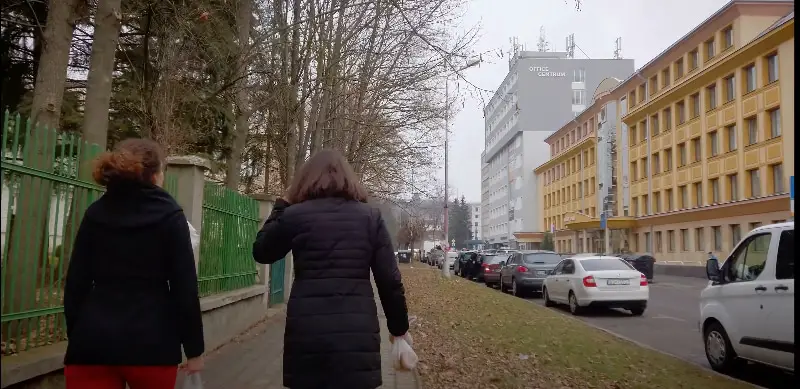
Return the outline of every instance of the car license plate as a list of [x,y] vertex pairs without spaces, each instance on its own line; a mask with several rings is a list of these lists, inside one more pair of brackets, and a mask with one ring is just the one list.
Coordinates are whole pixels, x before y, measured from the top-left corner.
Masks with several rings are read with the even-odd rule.
[[544,270],[538,270],[536,273],[537,275],[544,276],[548,274],[548,271]]
[[611,279],[607,280],[607,285],[630,285],[630,280],[626,279]]

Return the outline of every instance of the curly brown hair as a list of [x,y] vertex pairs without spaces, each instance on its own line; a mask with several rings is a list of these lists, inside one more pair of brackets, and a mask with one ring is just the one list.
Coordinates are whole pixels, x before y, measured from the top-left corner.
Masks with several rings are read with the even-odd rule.
[[94,161],[93,178],[98,184],[105,186],[112,182],[119,181],[133,181],[149,183],[153,183],[153,177],[162,170],[165,162],[165,155],[159,144],[152,140],[146,139],[131,138],[122,141],[116,145],[113,151],[100,154]]

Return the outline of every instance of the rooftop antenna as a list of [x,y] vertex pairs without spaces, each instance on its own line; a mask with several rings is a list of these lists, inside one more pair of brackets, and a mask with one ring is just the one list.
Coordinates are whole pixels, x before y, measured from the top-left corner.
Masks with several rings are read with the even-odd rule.
[[510,45],[511,43],[511,48],[509,51],[509,70],[511,70],[511,68],[517,57],[521,48],[518,37],[513,37],[509,38],[509,40]]
[[549,51],[549,44],[546,39],[545,29],[543,25],[540,28],[540,35],[538,41],[537,47],[539,52],[545,52]]
[[574,58],[575,41],[574,40],[574,33],[571,34],[566,37],[566,48],[567,58]]
[[622,50],[621,41],[622,43],[621,37],[617,37],[615,41],[614,59],[622,59]]

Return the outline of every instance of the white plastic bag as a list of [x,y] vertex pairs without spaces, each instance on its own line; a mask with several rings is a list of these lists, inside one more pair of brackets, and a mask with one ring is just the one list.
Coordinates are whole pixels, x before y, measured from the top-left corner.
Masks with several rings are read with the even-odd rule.
[[187,221],[190,236],[191,244],[194,252],[198,249],[200,242],[200,237],[196,229]]
[[199,373],[194,373],[186,375],[185,380],[184,378],[182,389],[203,389],[203,383]]
[[393,365],[396,370],[412,370],[415,368],[418,361],[418,357],[412,348],[413,341],[410,335],[408,333],[402,337],[395,337],[392,344],[391,355]]

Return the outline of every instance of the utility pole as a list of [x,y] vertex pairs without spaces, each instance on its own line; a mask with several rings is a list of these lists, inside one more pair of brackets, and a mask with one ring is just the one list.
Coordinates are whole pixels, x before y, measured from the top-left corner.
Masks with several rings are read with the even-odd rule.
[[451,75],[472,67],[477,66],[482,62],[482,57],[470,62],[462,68],[453,71],[446,74],[445,79],[445,108],[444,159],[445,178],[444,181],[444,218],[443,225],[445,246],[449,249],[445,251],[445,257],[443,261],[442,274],[445,278],[450,278],[450,272],[448,263],[447,254],[450,250],[449,225],[448,199],[449,173],[449,115],[450,111],[449,104],[449,79]]

